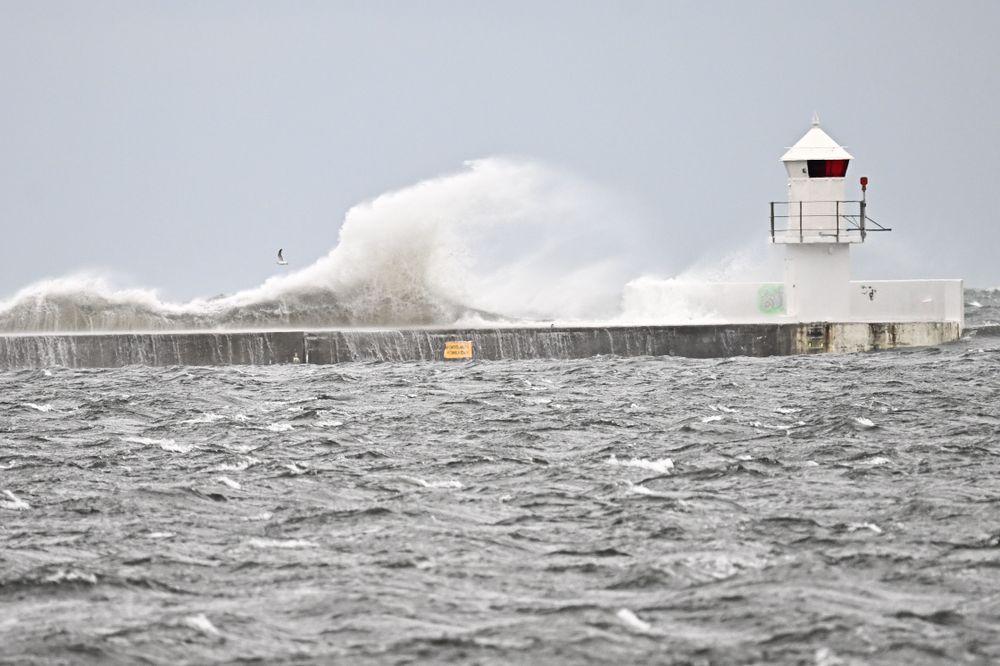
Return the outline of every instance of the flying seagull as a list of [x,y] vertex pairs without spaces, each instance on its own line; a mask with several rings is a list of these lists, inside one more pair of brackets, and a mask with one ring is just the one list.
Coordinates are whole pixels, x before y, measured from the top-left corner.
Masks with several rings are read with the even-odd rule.
[[277,264],[280,265],[285,266],[283,265],[288,265],[288,263],[283,257],[283,248],[278,250],[278,257]]

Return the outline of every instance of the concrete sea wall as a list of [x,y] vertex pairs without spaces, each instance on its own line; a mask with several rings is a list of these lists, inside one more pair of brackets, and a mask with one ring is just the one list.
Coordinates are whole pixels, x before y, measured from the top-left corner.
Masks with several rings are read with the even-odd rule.
[[961,327],[955,322],[917,322],[913,323],[871,323],[761,324],[538,328],[281,331],[19,335],[0,335],[0,369],[44,368],[58,366],[81,368],[120,367],[131,365],[265,365],[291,362],[295,356],[306,363],[327,364],[356,361],[442,361],[446,341],[472,341],[475,358],[485,360],[514,359],[574,359],[599,355],[715,357],[784,355],[823,352],[852,352],[938,344],[958,339]]

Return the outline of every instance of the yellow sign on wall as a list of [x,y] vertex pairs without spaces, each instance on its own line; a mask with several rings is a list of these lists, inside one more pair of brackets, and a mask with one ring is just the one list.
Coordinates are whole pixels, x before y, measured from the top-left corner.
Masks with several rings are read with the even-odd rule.
[[473,346],[471,341],[453,341],[445,343],[444,354],[444,359],[448,360],[461,359],[473,359]]

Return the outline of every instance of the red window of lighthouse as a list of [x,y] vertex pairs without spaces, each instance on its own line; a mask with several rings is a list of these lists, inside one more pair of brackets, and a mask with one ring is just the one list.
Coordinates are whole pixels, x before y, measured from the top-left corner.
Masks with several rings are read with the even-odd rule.
[[842,178],[846,176],[846,172],[849,160],[844,159],[842,160],[807,160],[808,176],[811,178]]

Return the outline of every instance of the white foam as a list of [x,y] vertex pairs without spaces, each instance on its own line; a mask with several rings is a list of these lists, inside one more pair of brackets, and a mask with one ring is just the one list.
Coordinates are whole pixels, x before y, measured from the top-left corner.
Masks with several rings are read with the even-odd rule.
[[225,463],[214,468],[217,471],[243,471],[252,466],[259,464],[260,460],[252,456],[248,456],[234,463]]
[[617,459],[612,453],[606,462],[610,465],[639,468],[655,472],[661,474],[667,474],[674,469],[673,461],[668,458],[657,460],[650,460],[643,458],[634,458],[622,460]]
[[204,613],[196,615],[190,616],[183,618],[183,624],[203,634],[211,636],[220,636],[221,632],[216,628]]
[[82,572],[70,569],[62,569],[44,578],[45,582],[53,583],[68,582],[85,582],[94,585],[97,583],[97,578],[94,574]]
[[439,489],[461,489],[464,487],[462,483],[456,480],[428,481],[418,477],[404,476],[403,478],[408,481],[426,488]]
[[294,430],[292,424],[285,422],[279,422],[277,423],[273,423],[267,426],[266,429],[273,432],[286,432]]
[[52,411],[53,407],[49,404],[23,403],[22,402],[22,406],[38,411],[43,413]]
[[781,430],[788,431],[796,427],[804,425],[804,422],[798,421],[792,424],[769,424],[758,421],[754,421],[749,424],[753,427],[772,430]]
[[665,493],[658,492],[648,488],[640,484],[634,484],[628,481],[628,493],[648,497],[667,499],[673,499],[673,497]]
[[650,633],[652,630],[652,625],[649,623],[640,619],[634,612],[627,608],[623,608],[617,611],[616,616],[625,626],[634,631],[641,633]]
[[163,450],[168,452],[183,453],[189,452],[193,449],[193,445],[187,444],[179,444],[173,439],[161,439],[141,437],[127,437],[122,441],[152,446],[157,446]]
[[9,500],[0,502],[0,508],[19,511],[28,510],[31,508],[29,504],[15,495],[15,494],[8,490],[4,490],[3,493]]
[[254,538],[249,540],[248,544],[253,547],[265,549],[301,549],[318,547],[316,543],[307,540],[299,539],[281,539],[259,538]]
[[220,482],[233,489],[238,490],[242,489],[241,484],[226,476],[220,476],[216,479]]
[[182,421],[183,424],[201,424],[212,423],[226,418],[225,415],[210,413],[206,413],[194,418]]
[[868,530],[876,534],[882,534],[883,530],[874,523],[866,522],[861,523],[852,523],[847,526],[848,531],[853,532],[861,530]]

